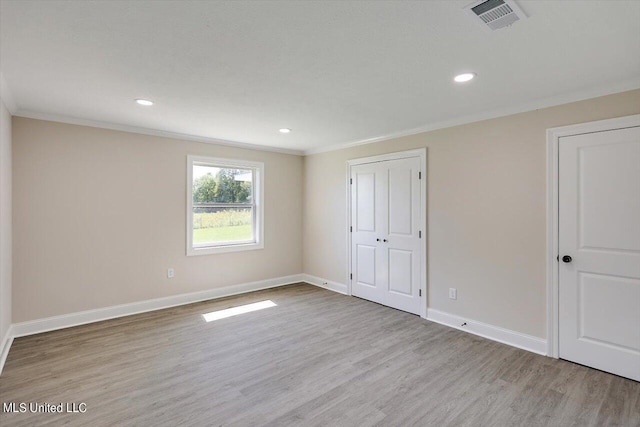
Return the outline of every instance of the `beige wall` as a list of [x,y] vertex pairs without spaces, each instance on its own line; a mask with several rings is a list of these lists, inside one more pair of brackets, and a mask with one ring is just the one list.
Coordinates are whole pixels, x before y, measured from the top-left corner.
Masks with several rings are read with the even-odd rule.
[[[545,132],[546,128],[640,113],[640,90],[570,104],[301,158],[301,157],[22,118],[13,117],[13,323],[62,314],[301,273],[343,283],[346,275],[346,160],[428,146],[429,282],[429,307],[539,337],[545,337]],[[186,258],[185,254],[186,154],[205,155],[263,161],[266,169],[265,250]],[[447,299],[448,287],[458,288],[458,301]],[[166,280],[166,268],[176,268],[176,278]]]
[[[546,132],[548,128],[640,113],[640,90],[539,110],[310,156],[305,157],[304,248],[304,273],[344,284],[347,272],[345,195],[346,191],[346,160],[422,147],[428,147],[428,289],[429,307],[464,317],[539,337],[546,337],[545,235],[546,225]],[[458,300],[448,300],[448,287],[458,288]]]
[[12,136],[11,115],[0,98],[0,351],[2,351],[2,344],[11,323],[12,313],[11,309],[12,301],[12,193]]
[[[13,117],[14,244],[13,323],[91,309],[302,273],[302,193],[303,159],[298,156],[227,147],[102,129]],[[186,189],[186,158],[188,154],[255,160],[265,162],[265,249],[246,252],[187,257],[185,253]],[[165,273],[169,267],[175,268],[176,278],[167,280]]]

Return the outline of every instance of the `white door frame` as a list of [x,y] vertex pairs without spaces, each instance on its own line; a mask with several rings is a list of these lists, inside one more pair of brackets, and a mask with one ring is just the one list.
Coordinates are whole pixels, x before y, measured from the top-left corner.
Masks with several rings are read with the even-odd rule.
[[558,227],[559,215],[559,195],[558,191],[559,181],[559,139],[564,137],[599,132],[626,128],[640,126],[640,114],[611,119],[547,129],[547,222],[546,261],[547,301],[547,355],[554,358],[559,358],[559,264],[558,260],[559,252],[559,231]]
[[427,249],[428,230],[427,225],[427,181],[428,177],[427,168],[427,148],[417,149],[362,158],[347,160],[346,188],[346,208],[347,230],[347,274],[346,278],[347,288],[347,294],[352,296],[351,263],[352,259],[351,248],[351,240],[352,234],[349,228],[352,224],[351,219],[351,187],[350,182],[352,166],[363,164],[416,157],[420,158],[422,177],[420,183],[421,204],[420,209],[422,233],[421,277],[420,288],[424,297],[424,302],[421,308],[420,316],[425,319],[427,318]]

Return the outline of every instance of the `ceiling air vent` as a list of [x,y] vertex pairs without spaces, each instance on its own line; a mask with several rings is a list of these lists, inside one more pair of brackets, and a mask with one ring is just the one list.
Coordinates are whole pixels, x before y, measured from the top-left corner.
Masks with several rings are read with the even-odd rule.
[[495,30],[509,26],[522,19],[526,19],[524,12],[517,6],[513,0],[482,0],[473,3],[465,8],[474,18],[480,22],[482,26],[491,30]]

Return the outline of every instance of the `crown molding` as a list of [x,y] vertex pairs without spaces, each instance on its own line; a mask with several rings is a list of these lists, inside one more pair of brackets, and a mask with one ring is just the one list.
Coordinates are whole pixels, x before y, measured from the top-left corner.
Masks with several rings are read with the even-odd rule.
[[19,110],[12,115],[16,116],[33,119],[99,128],[141,134],[168,138],[181,140],[185,140],[212,144],[252,150],[281,153],[300,156],[304,155],[303,150],[297,150],[232,141],[180,133],[112,123],[87,119],[78,118],[69,116],[23,110]]
[[304,151],[305,156],[340,150],[354,147],[422,133],[481,121],[560,105],[632,90],[640,89],[640,79],[634,79],[621,82],[617,82],[610,85],[597,88],[592,88],[572,93],[555,96],[532,102],[521,104],[517,106],[487,111],[458,118],[434,123],[411,129],[391,133],[384,135],[348,142],[341,143],[328,146],[309,149]]
[[0,97],[3,103],[9,112],[13,115],[17,112],[17,106],[15,102],[15,98],[14,98],[12,93],[1,72],[0,73]]
[[25,110],[17,110],[12,94],[4,79],[0,73],[2,100],[9,111],[15,116],[78,125],[177,139],[193,141],[253,150],[288,154],[292,155],[305,156],[340,150],[422,133],[471,123],[535,110],[633,90],[640,89],[640,79],[633,79],[604,86],[552,97],[511,107],[482,112],[450,120],[433,123],[410,129],[373,137],[304,150],[299,150],[253,144],[219,139],[160,130],[73,117]]

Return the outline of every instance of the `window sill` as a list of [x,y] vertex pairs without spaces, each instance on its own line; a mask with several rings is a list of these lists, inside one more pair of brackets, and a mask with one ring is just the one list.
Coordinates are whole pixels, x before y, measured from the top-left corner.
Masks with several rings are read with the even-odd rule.
[[233,245],[222,246],[212,247],[188,248],[187,251],[187,256],[209,255],[214,254],[246,251],[263,249],[265,245],[261,242],[259,243],[253,243]]

